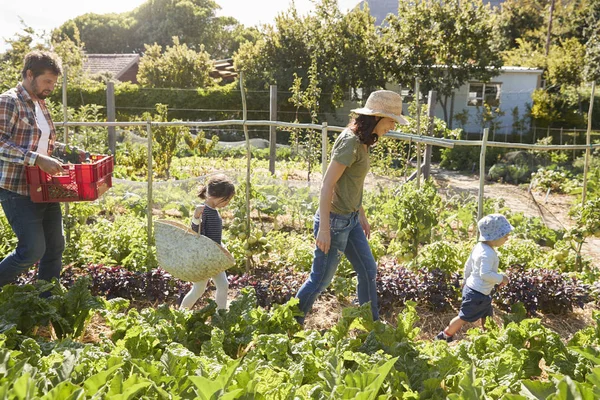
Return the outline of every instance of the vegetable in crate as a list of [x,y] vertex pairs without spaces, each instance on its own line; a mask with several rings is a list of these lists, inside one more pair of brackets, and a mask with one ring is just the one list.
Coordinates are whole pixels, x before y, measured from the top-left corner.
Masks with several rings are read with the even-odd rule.
[[64,163],[78,164],[91,162],[90,153],[83,150],[75,146],[58,144],[57,145],[53,152],[52,156],[57,159],[58,159]]

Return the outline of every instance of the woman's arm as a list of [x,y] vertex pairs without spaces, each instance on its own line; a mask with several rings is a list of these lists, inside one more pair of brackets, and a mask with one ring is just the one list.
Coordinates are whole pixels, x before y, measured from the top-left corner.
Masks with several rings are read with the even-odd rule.
[[346,166],[334,160],[332,160],[328,167],[321,187],[319,203],[319,213],[320,217],[319,230],[317,234],[316,243],[317,247],[325,253],[328,253],[331,242],[329,219],[331,208],[331,204],[335,185],[343,173],[346,168]]

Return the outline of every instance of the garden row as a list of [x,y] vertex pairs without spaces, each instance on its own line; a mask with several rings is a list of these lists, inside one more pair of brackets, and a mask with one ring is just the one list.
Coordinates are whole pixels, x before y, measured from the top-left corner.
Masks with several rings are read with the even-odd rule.
[[[528,316],[536,316],[538,312],[554,314],[565,314],[582,307],[587,303],[600,301],[599,294],[600,284],[587,284],[569,275],[550,269],[527,269],[517,265],[506,270],[511,282],[494,293],[494,304],[504,311],[518,313],[522,311]],[[62,273],[61,282],[66,288],[72,287],[77,280],[83,277],[90,278],[90,290],[93,295],[108,299],[122,298],[135,302],[138,306],[164,304],[175,306],[191,287],[190,283],[177,280],[161,269],[144,272],[134,272],[118,266],[90,265],[83,267],[66,267]],[[436,312],[447,311],[460,304],[461,280],[459,274],[450,274],[439,269],[409,269],[392,262],[380,265],[377,278],[379,301],[383,315],[392,315],[409,302],[415,302]],[[307,273],[286,268],[275,271],[269,269],[255,270],[252,275],[229,275],[230,289],[238,292],[247,288],[254,289],[258,305],[269,309],[276,305],[283,305],[294,297],[307,277]],[[327,292],[341,300],[354,299],[355,278],[353,273],[348,273],[349,278],[336,277]],[[18,285],[35,284],[35,270],[19,277]]]
[[[87,288],[90,279],[77,280],[68,291],[49,284],[6,286],[0,294],[0,393],[3,398],[26,399],[72,399],[95,398],[126,399],[274,399],[367,399],[386,398],[411,399],[530,399],[597,398],[600,392],[600,358],[596,349],[600,344],[600,319],[596,315],[596,324],[580,331],[567,343],[536,319],[516,319],[502,328],[489,323],[487,333],[470,330],[467,339],[450,348],[447,343],[416,340],[420,330],[413,325],[419,318],[412,302],[407,302],[395,325],[372,322],[369,306],[346,309],[337,324],[326,332],[303,331],[295,320],[297,300],[274,306],[269,310],[259,307],[253,290],[243,290],[226,311],[217,311],[214,302],[195,312],[177,310],[166,305],[142,309],[129,308],[129,301],[117,298],[106,300],[94,297]],[[49,323],[56,338],[49,338],[45,328]],[[39,295],[48,290],[53,294],[46,300]]]

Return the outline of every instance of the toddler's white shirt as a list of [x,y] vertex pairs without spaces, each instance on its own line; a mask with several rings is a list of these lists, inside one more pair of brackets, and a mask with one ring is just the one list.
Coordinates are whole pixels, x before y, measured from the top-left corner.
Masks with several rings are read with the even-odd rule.
[[464,278],[467,286],[474,290],[486,295],[490,294],[495,284],[502,283],[504,275],[498,272],[499,259],[494,249],[485,243],[479,242],[473,249],[469,258],[465,264],[464,274]]

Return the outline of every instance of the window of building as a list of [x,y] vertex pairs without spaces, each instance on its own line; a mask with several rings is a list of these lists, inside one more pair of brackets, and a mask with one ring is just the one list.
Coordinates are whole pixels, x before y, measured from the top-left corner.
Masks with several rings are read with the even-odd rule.
[[487,104],[495,107],[499,106],[500,102],[500,83],[469,83],[469,88],[467,102],[467,106],[483,106],[483,104]]

